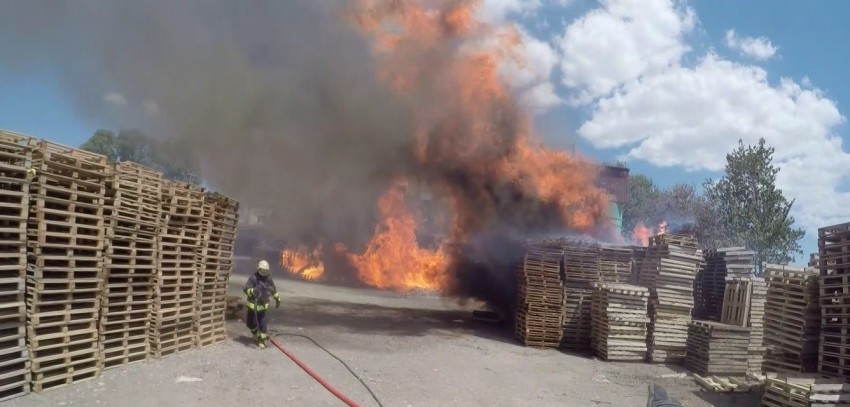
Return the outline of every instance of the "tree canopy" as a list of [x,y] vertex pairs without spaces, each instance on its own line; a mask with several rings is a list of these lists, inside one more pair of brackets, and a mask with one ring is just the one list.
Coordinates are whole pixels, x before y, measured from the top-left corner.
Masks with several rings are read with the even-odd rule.
[[794,260],[794,254],[803,254],[799,241],[805,236],[804,230],[794,227],[795,219],[790,214],[794,201],[784,197],[782,190],[776,187],[776,179],[780,169],[772,164],[774,148],[767,146],[764,139],[760,139],[757,146],[745,146],[740,140],[738,148],[726,157],[727,162],[724,176],[717,181],[707,180],[704,185],[705,196],[718,217],[721,219],[725,231],[719,238],[738,244],[742,244],[756,251],[756,263],[759,274],[764,263],[787,263]]
[[137,130],[120,130],[117,135],[111,131],[102,129],[97,131],[79,148],[104,155],[112,162],[130,161],[161,171],[166,178],[193,183],[197,183],[197,178],[185,165],[181,165],[174,157],[168,154],[169,146],[167,142],[155,139]]
[[630,201],[624,207],[624,231],[628,235],[638,223],[653,227],[663,219],[674,225],[685,223],[693,223],[694,232],[703,248],[714,248],[730,246],[746,246],[756,252],[757,272],[761,273],[764,263],[775,263],[784,264],[794,260],[794,255],[802,253],[799,241],[805,236],[804,230],[794,227],[795,219],[789,214],[795,201],[786,199],[781,190],[776,187],[776,177],[780,169],[772,164],[774,150],[762,138],[756,146],[745,146],[740,140],[738,147],[726,157],[727,162],[724,175],[718,180],[705,180],[702,195],[694,185],[678,184],[666,189],[658,188],[652,180],[642,175],[631,175],[630,180]]

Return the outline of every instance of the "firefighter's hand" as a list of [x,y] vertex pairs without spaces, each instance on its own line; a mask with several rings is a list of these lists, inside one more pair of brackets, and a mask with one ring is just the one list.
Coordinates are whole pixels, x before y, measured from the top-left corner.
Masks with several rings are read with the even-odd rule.
[[254,292],[253,288],[248,288],[246,291],[246,293],[248,297],[252,297],[254,296]]
[[280,304],[280,300],[279,299],[275,299],[275,307],[276,309],[279,308]]

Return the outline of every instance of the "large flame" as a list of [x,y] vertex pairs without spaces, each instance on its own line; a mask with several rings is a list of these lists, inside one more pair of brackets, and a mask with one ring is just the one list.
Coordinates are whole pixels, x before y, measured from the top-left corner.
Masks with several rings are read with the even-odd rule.
[[448,257],[442,248],[433,251],[420,248],[416,238],[416,223],[405,202],[405,189],[408,181],[399,178],[379,202],[381,220],[365,252],[361,255],[349,254],[350,261],[357,269],[361,280],[374,287],[398,290],[423,289],[430,290],[439,290],[444,288],[447,282]]
[[324,265],[321,259],[322,251],[322,246],[320,243],[314,250],[308,250],[305,246],[301,246],[296,249],[282,250],[280,257],[280,263],[282,267],[291,273],[295,274],[307,280],[316,280],[322,277],[325,270]]
[[530,118],[518,107],[514,95],[499,75],[499,68],[506,63],[523,63],[518,56],[522,46],[521,37],[515,27],[491,27],[474,20],[474,11],[479,2],[470,0],[359,0],[360,8],[349,14],[355,26],[372,42],[380,79],[397,94],[413,114],[415,127],[411,136],[412,158],[409,175],[420,176],[452,212],[448,237],[433,250],[422,249],[416,239],[417,223],[405,198],[405,177],[402,173],[378,202],[380,220],[364,252],[346,256],[362,281],[375,287],[398,290],[423,289],[451,290],[457,283],[449,273],[454,260],[445,247],[463,244],[478,235],[489,233],[520,234],[562,230],[612,237],[606,193],[594,186],[598,173],[596,167],[576,155],[544,148],[532,132]]
[[652,229],[646,226],[639,222],[633,229],[632,234],[633,243],[638,246],[647,247],[649,244],[649,239],[652,235]]

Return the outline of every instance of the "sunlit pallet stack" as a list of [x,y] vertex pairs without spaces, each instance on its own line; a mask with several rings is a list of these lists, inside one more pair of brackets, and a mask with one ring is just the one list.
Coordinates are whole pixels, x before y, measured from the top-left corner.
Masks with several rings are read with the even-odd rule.
[[622,284],[596,283],[594,287],[592,310],[592,348],[600,358],[611,361],[642,361],[646,359],[647,348],[646,339],[648,318],[647,311],[648,290],[644,287]]
[[590,284],[601,281],[600,274],[600,248],[598,243],[586,241],[570,239],[563,241],[564,284],[570,287],[590,288]]
[[775,265],[767,265],[766,272],[768,283],[765,316],[765,343],[768,348],[765,363],[765,370],[776,372],[797,372],[812,373],[817,371],[820,325],[819,276],[815,270]]
[[695,286],[695,302],[694,317],[699,319],[719,321],[722,308],[726,277],[750,277],[754,269],[753,261],[755,252],[742,247],[727,247],[708,251],[704,253],[704,263],[697,276]]
[[147,360],[149,353],[148,331],[150,326],[150,315],[157,261],[156,247],[159,230],[161,205],[160,198],[163,179],[161,173],[131,162],[112,163],[112,173],[107,182],[106,203],[104,217],[106,229],[104,274],[105,285],[101,299],[101,308],[99,332],[103,351],[103,367],[107,368]]
[[634,257],[634,251],[631,246],[627,246],[607,244],[600,244],[599,251],[599,270],[600,280],[604,282],[608,282],[628,284],[631,272],[631,264]]
[[202,188],[175,181],[164,181],[161,196],[162,205],[160,231],[158,236],[157,255],[158,266],[152,305],[151,322],[149,329],[150,351],[151,355],[157,358],[190,349],[195,346],[195,324],[198,274],[198,249],[201,244],[201,235],[204,199],[204,193]]
[[821,325],[821,335],[819,357],[819,372],[825,376],[850,378],[850,353],[846,353],[850,345],[850,223],[819,228],[819,259],[820,281]]
[[765,407],[817,407],[846,406],[850,397],[850,386],[839,379],[825,379],[805,375],[801,377],[768,377],[765,381],[764,391],[760,406]]
[[702,252],[697,247],[696,239],[692,236],[669,234],[662,234],[650,238],[650,245],[641,275],[642,285],[649,288],[650,295],[649,308],[650,323],[648,327],[648,358],[650,362],[661,363],[680,363],[684,361],[688,336],[688,329],[694,305],[693,287],[696,276],[702,262]]
[[563,320],[564,294],[560,271],[564,253],[563,247],[559,241],[539,241],[528,244],[522,264],[518,267],[517,274],[519,288],[518,303],[516,315],[516,338],[526,346],[543,347],[559,347],[562,338]]
[[687,351],[686,366],[699,375],[718,375],[745,376],[748,370],[748,351],[750,332],[750,328],[720,323],[712,321],[692,321],[689,326],[689,332],[687,340]]
[[218,193],[207,193],[204,197],[204,206],[202,226],[202,237],[198,259],[199,269],[196,304],[195,324],[196,346],[203,347],[222,342],[226,339],[225,322],[227,285],[233,266],[233,255],[239,204],[234,200]]
[[0,311],[0,371],[3,381],[0,385],[0,402],[27,394],[30,389],[30,374],[29,355],[25,341],[26,333],[25,328],[26,316],[25,287],[27,255],[26,251],[27,223],[29,201],[28,197],[30,178],[26,171],[31,166],[32,153],[28,137],[0,131],[0,229],[3,233],[0,242]]
[[44,141],[34,142],[32,166],[36,174],[30,186],[30,197],[28,233],[27,308],[27,335],[31,359],[32,389],[37,392],[97,377],[101,371],[101,351],[97,329],[103,278],[102,274],[104,233],[103,213],[106,181],[108,170],[106,157]]

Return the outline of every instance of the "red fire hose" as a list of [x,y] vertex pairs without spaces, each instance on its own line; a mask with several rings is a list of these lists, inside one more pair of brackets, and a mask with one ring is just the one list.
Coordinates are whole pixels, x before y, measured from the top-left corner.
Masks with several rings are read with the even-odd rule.
[[331,393],[347,405],[351,407],[359,407],[359,405],[336,389],[310,368],[282,346],[273,336],[269,341],[275,346],[295,363],[324,387]]

